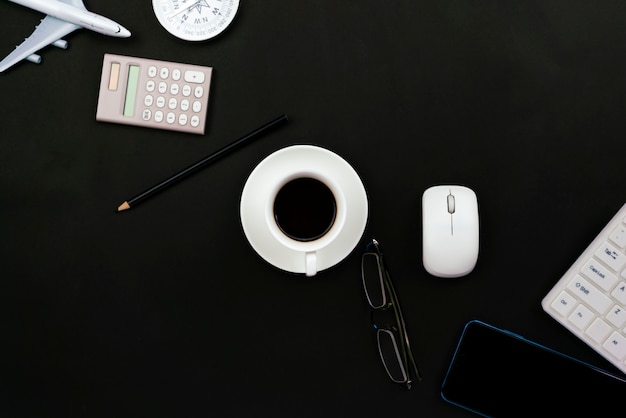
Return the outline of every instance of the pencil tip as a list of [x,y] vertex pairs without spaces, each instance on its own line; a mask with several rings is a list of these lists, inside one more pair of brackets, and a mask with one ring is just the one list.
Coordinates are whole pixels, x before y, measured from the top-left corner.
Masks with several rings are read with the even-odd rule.
[[117,212],[123,211],[129,209],[130,209],[130,204],[129,206],[128,202],[125,202],[119,206],[117,210],[119,211]]

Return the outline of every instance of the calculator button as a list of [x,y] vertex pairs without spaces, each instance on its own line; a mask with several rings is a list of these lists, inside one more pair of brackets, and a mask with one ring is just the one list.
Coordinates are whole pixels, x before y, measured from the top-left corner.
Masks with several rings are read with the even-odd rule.
[[172,72],[172,79],[176,81],[180,80],[181,78],[181,70],[179,69],[174,69]]
[[177,108],[178,102],[176,98],[170,98],[168,102],[168,105],[169,109],[173,110]]
[[158,88],[159,93],[164,94],[167,92],[167,83],[163,82],[160,82]]
[[199,126],[200,122],[200,118],[196,115],[193,115],[191,118],[191,124],[194,128],[195,127]]
[[165,98],[163,96],[159,96],[156,100],[156,106],[159,108],[163,108],[165,105]]
[[202,105],[200,101],[195,101],[193,104],[193,111],[197,113],[199,113],[201,111],[202,107]]
[[176,95],[179,93],[180,89],[179,85],[177,83],[173,83],[170,87],[170,94],[175,95]]
[[154,120],[159,123],[163,121],[164,115],[162,111],[156,111],[154,115]]
[[169,69],[166,67],[162,67],[160,71],[160,77],[163,79],[167,79],[169,76]]
[[156,76],[158,71],[156,66],[150,66],[148,69],[148,76],[150,77],[154,77]]
[[152,106],[154,102],[154,97],[151,95],[146,95],[144,99],[144,105],[150,107],[148,106]]
[[190,104],[189,100],[185,99],[183,99],[180,104],[181,110],[184,111],[188,111],[190,106]]
[[146,84],[146,89],[148,92],[152,92],[154,91],[156,87],[156,83],[152,80],[149,80]]
[[179,124],[182,126],[186,125],[188,121],[188,117],[185,113],[179,115]]
[[145,109],[142,114],[142,118],[144,121],[148,121],[151,119],[152,113],[150,109]]
[[204,92],[204,90],[202,86],[197,86],[194,90],[194,95],[196,98],[200,98],[203,96]]
[[173,112],[169,112],[167,115],[166,119],[167,123],[172,124],[176,121],[176,116]]
[[182,92],[183,96],[188,97],[191,95],[192,90],[190,86],[188,85],[184,85],[182,89]]
[[205,80],[205,75],[202,71],[188,70],[184,72],[184,80],[187,82],[200,84],[204,82]]

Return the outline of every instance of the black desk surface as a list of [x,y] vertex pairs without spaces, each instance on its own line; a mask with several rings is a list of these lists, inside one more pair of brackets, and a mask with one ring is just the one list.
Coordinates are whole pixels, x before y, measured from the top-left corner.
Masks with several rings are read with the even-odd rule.
[[[0,266],[0,383],[0,415],[12,417],[166,417],[471,416],[441,399],[438,391],[462,327],[471,318],[481,319],[602,367],[613,368],[543,312],[539,301],[626,199],[622,173],[626,82],[625,4],[621,1],[462,1],[328,2],[242,1],[238,17],[223,35],[205,43],[187,43],[170,36],[157,22],[149,2],[89,1],[87,8],[124,24],[134,35],[120,40],[83,30],[69,36],[70,49],[46,48],[40,66],[25,62],[0,75]],[[249,246],[239,221],[239,198],[248,174],[266,155],[291,144],[317,144],[344,156],[360,175],[368,193],[370,214],[363,241],[375,235],[384,245],[425,380],[409,392],[390,382],[380,364],[359,274],[361,245],[338,265],[310,279],[282,272],[265,262]],[[206,135],[200,136],[96,122],[95,113],[104,52],[213,66],[214,70]],[[465,278],[445,280],[428,276],[421,264],[421,195],[430,185],[464,183],[477,191],[481,216],[481,251],[476,269]],[[115,212],[122,201],[284,112],[291,118],[287,124],[129,212]],[[32,32],[41,14],[8,2],[1,2],[2,56]]]

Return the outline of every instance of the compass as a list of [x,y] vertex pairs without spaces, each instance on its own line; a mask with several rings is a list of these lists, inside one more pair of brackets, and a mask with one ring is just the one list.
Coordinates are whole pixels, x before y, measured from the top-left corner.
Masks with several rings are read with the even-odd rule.
[[152,0],[154,12],[160,24],[171,34],[181,39],[189,41],[202,41],[210,39],[222,33],[233,21],[239,6],[239,0]]

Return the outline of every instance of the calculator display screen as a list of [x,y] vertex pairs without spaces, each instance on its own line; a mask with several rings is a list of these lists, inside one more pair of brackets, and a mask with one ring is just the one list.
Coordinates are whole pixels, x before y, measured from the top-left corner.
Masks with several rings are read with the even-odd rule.
[[626,381],[623,376],[611,374],[511,333],[477,321],[470,321],[465,327],[443,383],[441,393],[444,400],[485,416],[537,416],[543,413],[555,416],[614,416],[626,394]]
[[126,92],[124,104],[124,108],[123,115],[129,117],[133,117],[134,115],[135,104],[137,95],[138,84],[139,78],[139,66],[134,65],[130,65],[129,68],[128,78],[126,88]]

